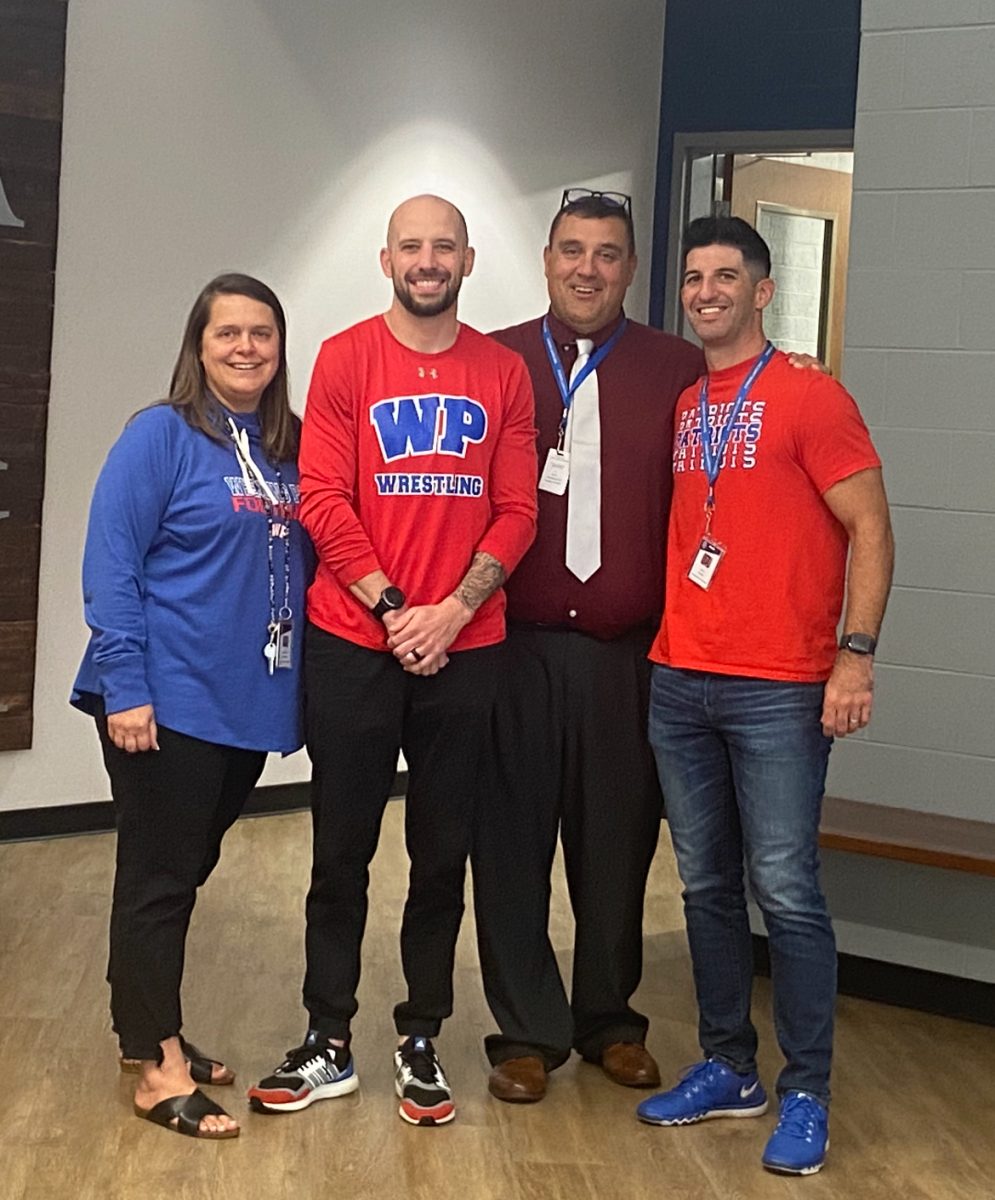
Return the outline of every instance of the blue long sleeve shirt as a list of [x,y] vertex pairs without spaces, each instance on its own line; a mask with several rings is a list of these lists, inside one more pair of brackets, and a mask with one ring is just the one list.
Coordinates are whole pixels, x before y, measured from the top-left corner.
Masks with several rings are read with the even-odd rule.
[[[248,432],[251,452],[279,503],[272,522],[257,486],[246,483],[232,441],[219,442],[192,428],[171,405],[157,405],[135,415],[114,445],[98,478],[91,507],[83,564],[84,613],[92,634],[74,685],[71,703],[91,713],[99,696],[108,714],[151,703],[157,723],[190,736],[232,747],[290,753],[302,745],[300,669],[305,617],[305,594],[313,569],[313,551],[297,517],[299,498],[296,463],[270,464],[262,453],[257,415],[231,415]],[[287,602],[293,621],[292,667],[271,672],[264,653],[271,616],[271,595],[277,611]]]

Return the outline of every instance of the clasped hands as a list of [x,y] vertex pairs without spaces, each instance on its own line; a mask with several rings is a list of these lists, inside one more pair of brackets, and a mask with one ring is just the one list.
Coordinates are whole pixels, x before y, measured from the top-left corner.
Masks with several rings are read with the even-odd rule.
[[449,662],[447,650],[459,633],[474,615],[472,610],[452,594],[437,604],[412,606],[386,613],[383,618],[389,647],[404,669],[413,675],[433,676]]

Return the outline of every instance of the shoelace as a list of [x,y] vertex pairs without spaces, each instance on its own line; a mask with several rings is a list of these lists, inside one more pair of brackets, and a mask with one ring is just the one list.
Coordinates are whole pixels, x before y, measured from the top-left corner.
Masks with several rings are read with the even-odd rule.
[[295,1070],[316,1059],[323,1057],[325,1051],[331,1052],[334,1061],[336,1048],[327,1044],[307,1043],[287,1051],[285,1061],[278,1070],[282,1071]]
[[685,1094],[690,1094],[699,1089],[700,1083],[705,1077],[711,1075],[714,1064],[710,1059],[687,1068],[681,1080]]
[[434,1055],[428,1051],[409,1051],[402,1056],[404,1062],[415,1078],[424,1083],[436,1083],[435,1059]]
[[316,1047],[301,1046],[287,1051],[285,1061],[278,1070],[284,1072],[298,1069],[313,1059],[321,1056],[321,1050]]
[[778,1131],[789,1136],[811,1141],[821,1117],[818,1102],[806,1095],[800,1094],[790,1096],[785,1099],[778,1124]]

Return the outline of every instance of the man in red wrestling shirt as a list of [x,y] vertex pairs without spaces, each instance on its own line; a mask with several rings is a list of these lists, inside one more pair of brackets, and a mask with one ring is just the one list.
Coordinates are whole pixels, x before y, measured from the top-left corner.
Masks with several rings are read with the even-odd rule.
[[249,1096],[257,1111],[289,1112],[354,1090],[359,1084],[349,1046],[367,907],[368,866],[377,847],[381,819],[401,748],[409,768],[404,832],[412,867],[401,932],[402,961],[409,995],[393,1009],[398,1042],[394,1058],[400,1116],[413,1125],[439,1125],[455,1116],[451,1092],[431,1041],[452,1009],[452,973],[478,774],[487,743],[497,672],[498,645],[505,636],[503,583],[534,538],[537,482],[533,394],[522,358],[457,321],[457,296],[474,260],[463,216],[451,203],[434,196],[417,196],[400,205],[391,216],[380,265],[395,289],[390,309],[327,340],[320,349],[309,393],[301,445],[301,518],[317,549],[319,566],[308,600],[305,671],[307,747],[313,762],[314,863],[307,908],[305,1004],[310,1019],[307,1037]]

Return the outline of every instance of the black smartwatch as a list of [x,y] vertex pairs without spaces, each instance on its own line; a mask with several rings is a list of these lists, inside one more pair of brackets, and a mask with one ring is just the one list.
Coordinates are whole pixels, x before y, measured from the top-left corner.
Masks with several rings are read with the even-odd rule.
[[406,604],[406,597],[400,588],[393,586],[389,586],[382,590],[378,603],[369,611],[375,619],[382,620],[387,612],[400,610]]
[[875,653],[877,642],[876,638],[868,634],[857,632],[843,634],[839,643],[839,648],[864,656],[871,656]]

